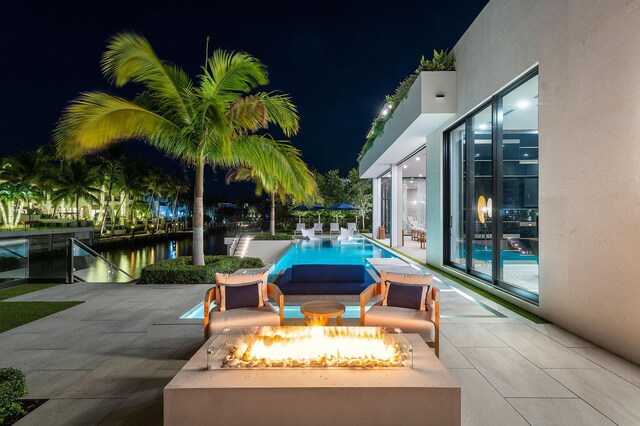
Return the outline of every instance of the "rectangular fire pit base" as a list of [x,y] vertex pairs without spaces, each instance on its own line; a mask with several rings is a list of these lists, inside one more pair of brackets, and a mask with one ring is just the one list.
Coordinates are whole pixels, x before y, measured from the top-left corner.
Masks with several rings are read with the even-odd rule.
[[378,425],[400,424],[407,425],[461,425],[461,390],[456,381],[418,335],[410,334],[405,336],[413,348],[413,369],[338,370],[334,369],[224,370],[207,370],[206,350],[215,336],[203,346],[164,389],[164,425],[246,425],[250,424],[271,425]]

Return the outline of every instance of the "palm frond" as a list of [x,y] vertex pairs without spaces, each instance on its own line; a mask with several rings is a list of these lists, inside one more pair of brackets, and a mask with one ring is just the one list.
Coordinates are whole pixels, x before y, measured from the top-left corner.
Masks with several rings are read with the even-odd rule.
[[69,105],[64,112],[54,131],[53,141],[59,155],[65,158],[74,158],[103,149],[117,142],[133,138],[140,139],[156,147],[170,155],[182,158],[189,153],[185,142],[180,133],[181,129],[168,120],[155,113],[124,99],[97,92],[83,93]]
[[299,130],[299,118],[296,107],[293,103],[289,95],[273,92],[269,93],[261,92],[256,95],[262,102],[267,112],[267,121],[280,127],[287,137],[295,135]]
[[227,51],[219,49],[214,52],[208,60],[200,79],[199,91],[203,99],[211,99],[218,98],[225,102],[234,102],[242,94],[247,93],[257,87],[268,83],[267,71],[265,66],[256,58],[244,52]]
[[180,68],[170,63],[162,61],[157,57],[151,45],[145,37],[129,32],[116,35],[110,39],[101,61],[102,72],[115,85],[120,87],[130,82],[142,83],[153,95],[160,108],[170,112],[178,111],[181,119],[188,119],[189,115],[187,99],[193,88],[193,83],[185,72]]

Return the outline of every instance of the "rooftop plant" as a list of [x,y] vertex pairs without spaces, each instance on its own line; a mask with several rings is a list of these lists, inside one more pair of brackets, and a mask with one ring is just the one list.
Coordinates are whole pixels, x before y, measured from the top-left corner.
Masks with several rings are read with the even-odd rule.
[[406,98],[410,89],[416,80],[419,74],[424,71],[455,71],[455,62],[453,53],[446,50],[439,51],[434,50],[432,59],[430,60],[422,56],[417,69],[403,80],[399,84],[394,93],[385,97],[385,104],[379,115],[373,119],[366,141],[359,155],[358,160],[360,161],[366,153],[373,146],[375,139],[384,132],[384,128],[386,124],[399,104]]

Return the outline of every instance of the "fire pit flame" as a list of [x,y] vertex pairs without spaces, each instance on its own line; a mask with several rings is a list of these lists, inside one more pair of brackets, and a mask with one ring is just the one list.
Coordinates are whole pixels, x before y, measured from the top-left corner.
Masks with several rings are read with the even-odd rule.
[[258,333],[242,335],[234,342],[228,354],[222,362],[222,368],[306,368],[310,367],[347,368],[366,368],[407,367],[407,359],[405,351],[394,334],[388,334],[382,329],[375,327],[263,327]]

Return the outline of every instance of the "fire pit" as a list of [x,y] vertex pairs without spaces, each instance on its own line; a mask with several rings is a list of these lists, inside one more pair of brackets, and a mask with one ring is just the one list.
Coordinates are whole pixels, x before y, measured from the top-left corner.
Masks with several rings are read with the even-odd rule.
[[164,422],[165,426],[198,425],[242,425],[281,426],[285,424],[324,425],[334,424],[384,425],[401,423],[405,425],[422,425],[426,424],[459,426],[461,422],[461,391],[458,384],[418,334],[403,334],[384,329],[351,327],[257,327],[225,330],[220,334],[211,337],[194,355],[164,389]]
[[401,332],[377,327],[257,327],[244,329],[231,329],[223,331],[222,338],[215,339],[207,351],[207,369],[239,369],[243,368],[256,369],[313,368],[362,369],[385,368],[412,368],[412,347]]

